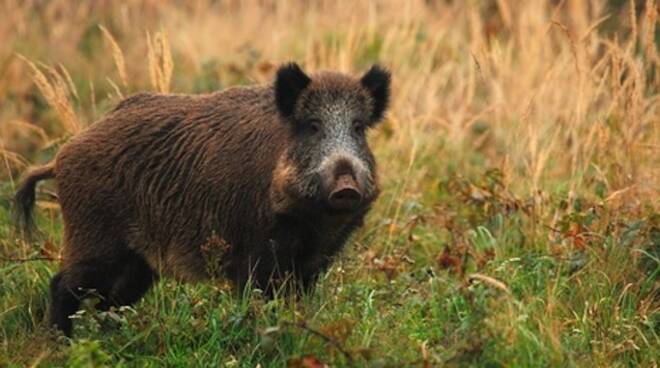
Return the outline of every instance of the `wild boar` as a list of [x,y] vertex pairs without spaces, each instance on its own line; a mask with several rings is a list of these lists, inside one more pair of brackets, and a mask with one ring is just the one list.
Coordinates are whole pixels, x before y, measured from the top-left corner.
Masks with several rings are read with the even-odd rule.
[[51,279],[50,323],[70,337],[73,326],[69,316],[75,313],[91,288],[103,298],[98,308],[131,304],[138,301],[160,275],[194,282],[217,276],[228,278],[239,289],[251,284],[269,293],[286,279],[306,290],[313,286],[320,272],[325,271],[353,231],[362,225],[365,216],[379,192],[375,159],[367,143],[366,132],[384,118],[390,94],[390,72],[376,65],[359,78],[335,72],[319,72],[308,76],[296,63],[281,65],[272,84],[262,86],[236,87],[205,95],[138,94],[121,101],[114,110],[64,145],[51,163],[28,173],[14,197],[21,228],[28,232],[33,223],[32,216],[37,181],[54,178],[65,225],[62,270]]

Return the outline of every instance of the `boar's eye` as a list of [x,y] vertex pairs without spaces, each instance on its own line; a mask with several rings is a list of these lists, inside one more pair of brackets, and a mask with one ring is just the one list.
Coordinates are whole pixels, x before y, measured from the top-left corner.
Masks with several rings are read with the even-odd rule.
[[304,131],[312,135],[314,135],[320,132],[321,130],[321,121],[318,119],[309,119],[304,122]]
[[358,134],[362,134],[366,129],[366,125],[362,120],[356,119],[357,120],[353,120],[352,125],[353,131]]

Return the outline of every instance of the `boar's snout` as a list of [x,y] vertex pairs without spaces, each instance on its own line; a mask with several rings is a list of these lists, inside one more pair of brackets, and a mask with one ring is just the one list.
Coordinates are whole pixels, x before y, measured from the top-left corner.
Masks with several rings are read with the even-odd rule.
[[322,175],[328,204],[333,210],[348,211],[356,210],[364,204],[364,178],[365,174],[359,162],[355,162],[348,158],[343,157],[332,161],[329,165],[325,165]]
[[362,194],[358,188],[357,184],[352,176],[348,174],[344,174],[339,177],[335,187],[330,194],[328,200],[331,207],[340,210],[352,210],[360,206],[362,199]]

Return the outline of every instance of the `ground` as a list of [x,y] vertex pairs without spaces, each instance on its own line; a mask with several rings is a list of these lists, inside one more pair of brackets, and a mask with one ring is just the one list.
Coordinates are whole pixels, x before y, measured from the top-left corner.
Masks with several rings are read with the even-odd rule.
[[[63,0],[40,4],[2,1],[4,25],[0,26],[0,329],[0,366],[195,366],[276,367],[523,366],[657,366],[660,353],[660,212],[659,207],[660,85],[656,2],[526,2],[513,9],[513,2],[382,2],[291,4],[286,7],[269,2],[221,3],[202,1],[187,5],[154,2],[74,4]],[[189,285],[163,278],[137,305],[101,313],[93,309],[94,299],[77,316],[73,341],[47,329],[48,281],[57,270],[63,226],[52,182],[40,186],[37,214],[41,236],[29,242],[19,239],[11,224],[11,197],[25,166],[47,162],[67,139],[89,126],[123,97],[142,90],[198,94],[230,86],[269,82],[277,63],[298,60],[307,70],[336,69],[359,74],[376,61],[388,67],[393,73],[393,105],[383,125],[369,135],[378,162],[383,192],[362,228],[355,234],[313,294],[297,299],[283,295],[266,301],[257,290],[247,290],[238,298],[223,280]]]

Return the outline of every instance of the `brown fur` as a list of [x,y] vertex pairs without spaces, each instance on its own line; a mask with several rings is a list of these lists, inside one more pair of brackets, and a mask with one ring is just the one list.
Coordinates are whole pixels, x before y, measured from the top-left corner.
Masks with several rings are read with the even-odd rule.
[[[17,196],[23,218],[28,219],[37,180],[55,177],[65,225],[63,267],[50,286],[53,294],[53,323],[70,335],[71,327],[66,316],[74,311],[86,288],[95,288],[106,300],[105,306],[135,302],[160,274],[196,282],[216,275],[209,270],[203,248],[213,238],[219,236],[229,245],[218,258],[220,273],[241,288],[251,280],[257,286],[268,290],[273,281],[291,276],[308,289],[340,249],[352,231],[360,225],[369,205],[350,213],[308,213],[300,217],[291,211],[299,206],[299,198],[289,189],[297,186],[300,174],[286,154],[293,136],[277,109],[273,86],[232,88],[205,96],[138,94],[123,101],[108,115],[62,147],[53,163],[28,175]],[[370,110],[371,98],[352,78],[337,74],[324,74],[314,85],[314,89],[331,89],[361,96],[365,109]],[[378,191],[375,186],[367,204],[374,199]]]

